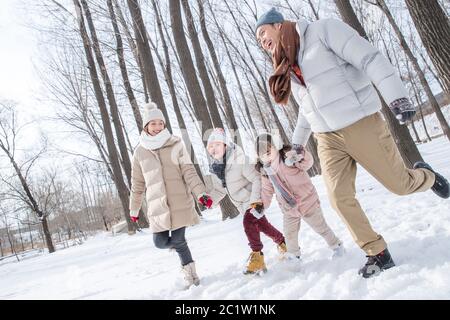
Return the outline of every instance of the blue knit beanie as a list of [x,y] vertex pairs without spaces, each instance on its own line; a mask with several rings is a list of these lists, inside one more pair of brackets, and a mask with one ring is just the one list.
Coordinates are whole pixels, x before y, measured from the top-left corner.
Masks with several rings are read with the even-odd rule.
[[255,29],[255,32],[261,25],[268,24],[280,23],[284,21],[284,16],[273,7],[271,9],[262,15],[260,17],[257,21]]

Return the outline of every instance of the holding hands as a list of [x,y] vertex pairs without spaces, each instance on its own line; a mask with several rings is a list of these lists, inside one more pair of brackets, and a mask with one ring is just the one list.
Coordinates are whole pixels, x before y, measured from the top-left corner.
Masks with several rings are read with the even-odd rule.
[[212,199],[208,194],[204,193],[199,197],[198,202],[204,206],[208,209],[210,209],[213,203]]
[[249,210],[252,215],[256,218],[259,219],[263,217],[264,215],[264,207],[262,202],[255,202],[251,204],[250,203],[250,208]]
[[137,223],[137,222],[139,219],[139,211],[135,211],[131,210],[130,213],[130,217],[132,221],[132,222]]
[[302,145],[294,144],[292,150],[291,150],[285,153],[286,157],[285,161],[284,161],[287,166],[294,166],[294,163],[299,162],[303,160],[305,155],[305,150],[303,146]]

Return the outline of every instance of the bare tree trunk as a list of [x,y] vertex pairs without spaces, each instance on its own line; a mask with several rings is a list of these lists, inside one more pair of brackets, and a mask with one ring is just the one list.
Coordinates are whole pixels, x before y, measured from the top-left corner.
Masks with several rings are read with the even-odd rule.
[[120,120],[119,112],[113,89],[107,69],[103,57],[91,14],[86,0],[81,0],[81,1],[90,31],[92,40],[92,45],[95,55],[105,87],[107,97],[110,107],[111,118],[114,126],[119,150],[121,157],[121,163],[128,181],[128,186],[131,186],[131,163],[126,145],[125,138]]
[[186,19],[187,27],[193,50],[195,58],[197,68],[200,78],[201,82],[203,86],[207,104],[212,120],[214,127],[224,127],[219,113],[213,88],[206,68],[205,61],[200,43],[197,32],[195,28],[193,17],[187,0],[180,0],[183,7]]
[[90,221],[89,206],[89,205],[87,197],[87,193],[85,190],[85,181],[83,177],[83,173],[81,170],[83,169],[79,169],[78,172],[79,173],[81,192],[82,198],[86,212],[87,216],[87,222],[89,225]]
[[407,7],[425,48],[432,61],[443,84],[445,92],[450,95],[450,23],[448,17],[437,0],[405,0]]
[[46,215],[42,215],[41,221],[43,232],[45,239],[46,244],[49,251],[49,253],[51,253],[55,251],[55,247],[54,247],[51,235],[48,224],[47,216]]
[[128,228],[129,235],[135,233],[135,227],[131,220],[128,207],[129,205],[129,198],[128,189],[124,181],[117,151],[114,141],[113,133],[111,125],[109,121],[109,116],[97,72],[93,56],[92,54],[90,40],[85,27],[84,19],[82,15],[82,10],[78,0],[73,0],[76,10],[80,32],[83,43],[92,83],[99,108],[102,121],[102,126],[105,134],[105,138],[107,145],[109,158],[114,177],[114,181],[120,198]]
[[152,55],[148,41],[147,34],[138,0],[127,0],[129,10],[132,17],[133,25],[139,56],[142,62],[146,86],[150,93],[151,99],[156,103],[163,113],[166,120],[166,127],[171,131],[171,127],[170,120],[163,97]]
[[[232,46],[245,65],[249,69],[243,71],[254,93],[253,86],[248,76],[249,73],[252,76],[253,82],[257,87],[259,91],[263,98],[269,112],[268,112],[272,117],[276,127],[277,128],[284,143],[288,144],[290,140],[289,139],[278,117],[266,88],[266,84],[263,82],[259,82],[257,77],[254,72],[251,68],[246,59],[238,49],[231,41],[225,34],[225,36],[229,44]],[[272,127],[265,123],[266,127]],[[259,111],[262,112],[262,108],[259,108]],[[255,93],[253,97],[256,97]]]
[[320,18],[318,12],[314,6],[314,5],[311,0],[308,0],[308,3],[311,9],[312,10],[316,20],[319,20]]
[[411,125],[416,138],[416,142],[420,142],[418,143],[422,142],[419,136],[414,123],[416,121],[413,121],[415,120],[411,121]]
[[[247,117],[247,119],[249,119],[251,127],[253,131],[256,131],[256,127],[253,120],[253,116],[252,116],[244,93],[242,84],[240,78],[237,73],[235,63],[232,57],[224,36],[222,30],[219,30],[219,34],[223,43],[227,56],[232,68],[233,74],[237,83],[238,87]],[[216,27],[220,28],[215,18],[214,13],[213,15],[216,26]],[[262,119],[263,124],[265,127],[264,120],[264,119]]]
[[443,92],[444,90],[444,85],[442,81],[437,74],[430,65],[426,59],[422,52],[419,51],[419,54],[421,57],[428,70],[432,75],[433,77],[439,85],[441,88]]
[[421,105],[419,105],[419,109],[422,122],[422,124],[424,128],[424,130],[426,134],[428,141],[432,141],[432,139],[428,132],[426,124],[424,118],[422,109]]
[[258,97],[257,97],[255,89],[254,89],[251,81],[249,78],[247,73],[245,71],[244,73],[245,77],[250,87],[255,104],[255,106],[258,112],[264,129],[267,131],[269,128],[270,127],[268,123],[267,123],[263,113],[262,112],[262,106],[260,105]]
[[[93,124],[90,119],[88,114],[89,113],[84,110],[82,113],[83,121],[90,136],[96,146],[103,163],[111,177],[111,178],[114,182],[114,174],[110,163],[108,160],[110,156],[109,155],[107,150],[106,150],[100,137],[98,136]],[[96,122],[95,115],[93,115],[92,110],[89,110],[93,118]],[[102,127],[101,123],[99,126]]]
[[127,145],[126,148],[127,146],[128,151],[132,153],[134,149],[131,142],[126,126],[121,113],[119,111],[119,116],[120,124],[124,134]]
[[[209,116],[207,105],[201,89],[200,84],[197,78],[194,65],[189,49],[184,32],[180,4],[180,0],[169,0],[169,7],[171,19],[173,36],[178,54],[183,67],[181,68],[182,74],[190,96],[197,117],[201,122],[201,131],[203,144],[206,148],[206,136],[207,130],[212,128],[212,122]],[[231,217],[238,214],[237,208],[233,205],[232,207],[227,205],[226,209],[221,206],[222,213]],[[225,203],[229,200],[224,199]]]
[[[186,124],[182,115],[177,96],[174,83],[169,52],[162,25],[162,18],[155,0],[152,0],[152,5],[155,13],[159,33],[164,53],[165,63],[150,38],[150,43],[164,72],[165,79],[170,93],[173,106],[181,132],[182,138],[185,145],[188,149],[197,174],[203,182],[204,180],[203,175],[193,149],[191,140],[188,133]],[[202,215],[196,200],[195,203],[195,209],[198,215]]]
[[20,261],[15,249],[14,246],[13,240],[11,234],[10,228],[6,220],[6,214],[4,217],[4,222],[7,236],[9,244],[10,244],[11,252],[13,254],[14,254],[18,262],[19,261]]
[[45,242],[43,230],[42,223],[39,223],[38,232],[39,230],[39,237],[41,240],[43,249],[45,246]]
[[[29,207],[37,216],[42,222],[46,220],[46,216],[44,212],[43,213],[31,191],[30,187],[23,174],[19,166],[13,157],[11,153],[10,154],[3,144],[0,144],[1,149],[3,149],[8,157],[11,163],[25,193],[27,198],[26,202]],[[47,224],[43,225],[46,243],[50,254],[55,251],[48,228]]]
[[196,75],[196,71],[184,33],[180,8],[180,0],[169,0],[170,13],[172,26],[172,30],[177,52],[182,66],[181,71],[191,99],[196,115],[201,122],[201,130],[203,143],[205,143],[205,134],[207,130],[213,128],[213,124],[209,114],[207,104],[202,92],[201,87]]
[[412,85],[414,92],[415,97],[419,110],[423,127],[428,140],[428,141],[432,141],[432,139],[428,132],[426,124],[424,119],[422,107],[423,102],[421,97],[420,92],[414,82],[413,81]]
[[114,1],[114,5],[116,9],[117,16],[124,30],[127,41],[131,49],[136,62],[138,66],[142,83],[143,90],[145,102],[148,103],[149,101],[148,90],[147,86],[145,82],[145,75],[142,60],[139,54],[137,46],[132,37],[132,36],[122,12],[120,5],[117,2],[117,0],[112,0]]
[[[232,104],[226,81],[224,76],[215,50],[214,45],[210,37],[206,24],[203,4],[201,0],[196,0],[199,8],[199,16],[201,31],[209,52],[210,56],[212,60],[214,69],[217,75],[220,87],[223,97],[225,112],[226,116],[229,126],[232,130],[238,130],[238,127],[233,108]],[[242,138],[237,139],[241,141],[242,141]]]
[[[427,137],[427,141],[431,141],[431,137],[429,136],[427,128],[423,117],[422,106],[422,100],[420,96],[420,93],[414,80],[413,81],[413,76],[411,71],[409,67],[409,63],[406,63],[406,65],[413,90],[415,99],[417,104],[417,108],[419,109],[423,126],[425,132]],[[415,132],[417,138],[417,133],[415,127],[414,120],[414,118],[412,122],[414,132]],[[416,139],[420,142],[421,142],[421,139]],[[417,115],[414,117],[417,118]]]
[[28,223],[28,230],[30,238],[31,248],[34,249],[34,243],[32,234],[31,229],[31,225],[32,224]]
[[139,110],[139,107],[129,80],[127,67],[125,61],[123,44],[117,21],[112,2],[112,0],[107,0],[107,4],[109,11],[111,21],[115,35],[116,39],[116,50],[118,57],[119,65],[125,89],[129,101],[132,109],[135,120],[137,126],[138,132],[142,131],[143,127],[141,114]]
[[[427,96],[430,104],[435,112],[442,129],[448,140],[450,140],[450,128],[435,97],[417,60],[406,41],[400,29],[386,4],[385,0],[377,0],[377,4],[380,9],[384,12],[396,34],[405,53],[412,64],[415,72],[419,78],[421,84],[424,89]],[[449,29],[447,41],[450,41],[450,26]],[[450,72],[450,62],[448,71]],[[450,48],[447,53],[450,54]],[[448,19],[447,21],[447,27],[448,25]],[[448,61],[450,58],[447,57]]]
[[[247,43],[248,42],[243,33],[241,26],[236,17],[228,2],[224,2],[233,20],[247,53],[248,53],[248,58],[244,57],[242,52],[234,45],[234,43],[226,34],[222,33],[236,52],[248,69],[248,73],[252,76],[266,103],[269,109],[278,130],[282,139],[285,143],[289,143],[289,140],[285,131],[273,107],[271,99],[269,94],[267,88],[264,76],[255,60],[254,56]],[[216,19],[211,6],[209,0],[207,0],[208,5],[212,13],[217,27],[220,29],[219,25]],[[246,17],[241,14],[244,19],[244,23],[247,27],[253,31],[252,27],[245,18]],[[249,60],[252,64],[254,69],[252,70],[248,61]]]
[[[404,161],[407,167],[411,168],[415,162],[423,160],[409,132],[408,128],[404,125],[400,125],[398,121],[392,113],[377,90],[382,104],[382,112],[388,124],[391,134]],[[368,39],[366,32],[359,21],[349,1],[350,0],[334,0],[340,14],[343,20],[357,31],[360,35],[366,39]]]
[[20,226],[20,223],[19,222],[17,223],[19,236],[21,244],[22,252],[25,251],[23,240],[22,233]]
[[155,12],[157,25],[159,34],[161,40],[162,46],[164,53],[165,63],[157,52],[156,47],[154,50],[160,63],[160,64],[164,71],[166,81],[168,86],[172,101],[173,106],[181,132],[182,138],[185,145],[189,150],[191,155],[191,159],[194,164],[197,173],[203,182],[203,175],[200,169],[200,167],[192,147],[192,143],[187,131],[187,127],[183,117],[176,93],[174,80],[173,79],[171,63],[169,51],[163,30],[162,22],[162,18],[155,0],[152,0],[152,5]]
[[[242,53],[236,50],[239,55],[244,63],[249,67],[249,71],[254,79],[264,98],[269,110],[272,115],[281,137],[284,143],[288,144],[290,140],[287,135],[275,110],[266,86],[264,76],[258,66],[250,49],[247,44],[247,40],[244,35],[236,18],[228,2],[224,1],[224,5],[225,4],[236,26],[248,55],[250,61],[251,61],[258,76],[257,78],[254,71],[250,68],[246,59],[242,55]],[[234,47],[233,42],[227,37],[230,44]]]
[[285,144],[289,144],[290,143],[290,139],[288,137],[283,125],[282,124],[275,110],[275,108],[276,107],[272,106],[269,108],[275,121],[277,127],[279,131],[279,133],[282,139]]

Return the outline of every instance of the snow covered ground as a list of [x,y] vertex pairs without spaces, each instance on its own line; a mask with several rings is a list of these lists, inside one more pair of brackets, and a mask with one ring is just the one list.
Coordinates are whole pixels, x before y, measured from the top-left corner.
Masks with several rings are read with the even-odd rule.
[[[201,285],[184,291],[179,288],[179,264],[176,253],[154,248],[149,230],[134,236],[123,235],[115,236],[105,233],[100,234],[81,245],[17,262],[11,259],[0,262],[0,299],[450,299],[450,200],[440,199],[430,191],[423,193],[401,197],[391,194],[360,167],[357,182],[357,196],[368,215],[375,229],[385,237],[397,266],[374,278],[366,280],[357,275],[357,270],[365,261],[364,253],[354,244],[349,233],[329,204],[321,176],[314,178],[328,222],[345,244],[347,251],[345,257],[337,260],[329,260],[331,254],[323,240],[304,223],[300,236],[303,254],[302,263],[279,262],[276,258],[276,247],[269,239],[264,238],[266,261],[269,271],[263,277],[243,276],[242,271],[249,253],[242,226],[242,216],[230,221],[221,222],[217,210],[206,214],[201,224],[188,229],[187,236],[201,279]],[[442,137],[419,147],[426,161],[450,179],[450,143]],[[267,214],[270,221],[281,229],[283,219],[274,201]]]
[[[442,129],[435,113],[427,115],[424,117],[427,128],[428,134],[432,137],[442,134]],[[427,138],[423,125],[422,121],[420,120],[415,121],[416,130],[421,140],[426,140]],[[444,116],[448,123],[450,123],[450,105],[448,105],[444,107],[443,106],[442,111]],[[416,138],[412,128],[410,124],[409,128],[411,136],[415,139]]]

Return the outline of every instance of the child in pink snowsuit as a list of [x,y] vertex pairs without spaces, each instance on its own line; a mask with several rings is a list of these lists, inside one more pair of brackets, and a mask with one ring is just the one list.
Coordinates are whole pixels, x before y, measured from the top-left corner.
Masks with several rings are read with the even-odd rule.
[[301,258],[298,237],[302,218],[317,233],[324,238],[330,248],[334,251],[333,257],[340,256],[344,253],[343,245],[327,224],[323,216],[317,192],[306,171],[313,166],[313,159],[310,153],[305,150],[293,151],[290,146],[284,146],[278,136],[265,133],[257,136],[256,147],[258,158],[257,169],[262,175],[262,184],[261,197],[265,208],[269,207],[274,193],[283,214],[283,226],[287,250],[291,257]]

